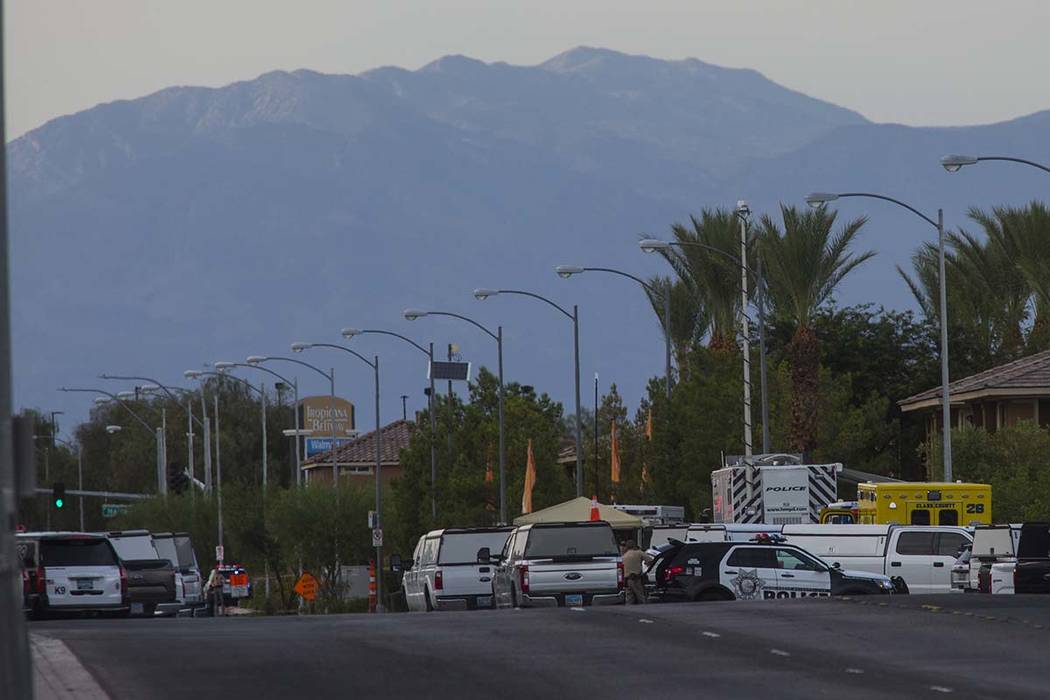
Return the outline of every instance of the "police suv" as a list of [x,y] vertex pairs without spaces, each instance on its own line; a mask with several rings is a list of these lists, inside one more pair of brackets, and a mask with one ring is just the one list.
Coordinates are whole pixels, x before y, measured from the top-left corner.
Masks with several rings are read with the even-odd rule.
[[648,570],[655,578],[650,600],[656,602],[702,601],[710,600],[769,600],[840,595],[888,594],[894,592],[894,584],[888,576],[864,572],[844,571],[831,566],[800,548],[774,538],[759,537],[749,542],[714,542],[684,543],[675,539],[657,549],[661,552]]

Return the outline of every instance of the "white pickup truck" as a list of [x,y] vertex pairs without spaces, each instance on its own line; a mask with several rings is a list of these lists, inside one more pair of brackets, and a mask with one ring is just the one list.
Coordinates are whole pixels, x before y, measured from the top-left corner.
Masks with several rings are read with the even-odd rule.
[[831,566],[858,571],[865,571],[903,580],[911,594],[951,593],[951,568],[964,545],[972,542],[972,536],[964,527],[946,526],[877,525],[851,525],[784,525],[781,532],[789,543],[796,545],[821,558]]
[[403,576],[402,586],[409,611],[462,610],[492,607],[492,581],[493,568],[489,553],[502,551],[512,527],[498,528],[448,529],[431,531],[420,538],[414,551],[413,560]]
[[496,607],[574,607],[588,605],[616,604],[624,602],[624,568],[613,531],[608,522],[545,523],[520,526],[514,530],[498,558],[499,562],[494,575],[492,587]]

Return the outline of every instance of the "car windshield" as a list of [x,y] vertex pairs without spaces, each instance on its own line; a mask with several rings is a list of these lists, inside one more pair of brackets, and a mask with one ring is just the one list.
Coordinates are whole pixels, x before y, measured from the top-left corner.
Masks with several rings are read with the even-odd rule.
[[619,553],[611,527],[605,526],[585,526],[581,527],[557,527],[533,528],[529,536],[525,554],[525,558],[601,557],[606,556],[618,556]]
[[509,536],[509,531],[496,532],[459,533],[445,534],[442,538],[439,553],[438,563],[443,565],[476,564],[479,549],[487,547],[492,555],[501,552]]
[[46,566],[53,567],[86,566],[113,566],[117,564],[113,551],[105,539],[98,538],[42,540],[40,546],[42,564]]
[[179,568],[177,551],[175,546],[174,539],[170,537],[155,538],[153,543],[156,550],[160,557],[170,562],[173,567]]
[[190,537],[184,535],[175,537],[175,542],[179,566],[183,568],[191,568],[196,566],[196,560],[194,554],[193,546]]
[[126,561],[139,560],[154,560],[160,558],[149,534],[129,536],[111,536],[110,540],[121,559]]

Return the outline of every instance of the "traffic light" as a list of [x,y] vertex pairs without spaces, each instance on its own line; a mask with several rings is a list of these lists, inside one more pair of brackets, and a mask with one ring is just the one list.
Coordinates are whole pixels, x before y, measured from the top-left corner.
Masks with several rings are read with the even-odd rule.
[[65,484],[62,482],[54,482],[52,489],[52,502],[53,506],[56,510],[60,510],[64,508],[66,498],[65,495]]
[[170,464],[168,468],[168,485],[169,491],[176,494],[180,494],[187,490],[190,485],[190,481],[189,477],[183,468],[176,464]]

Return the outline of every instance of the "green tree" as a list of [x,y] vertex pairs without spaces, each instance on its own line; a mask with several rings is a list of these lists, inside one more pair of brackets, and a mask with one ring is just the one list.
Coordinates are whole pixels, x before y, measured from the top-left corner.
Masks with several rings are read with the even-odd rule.
[[855,268],[873,256],[873,252],[855,254],[850,250],[866,219],[862,218],[847,222],[835,232],[836,213],[819,210],[802,211],[794,207],[781,206],[782,229],[770,216],[763,216],[760,234],[761,246],[774,312],[791,320],[796,326],[789,347],[792,387],[792,422],[790,447],[801,452],[808,452],[816,446],[818,418],[820,342],[813,328],[813,317],[821,306],[829,300],[839,283]]

